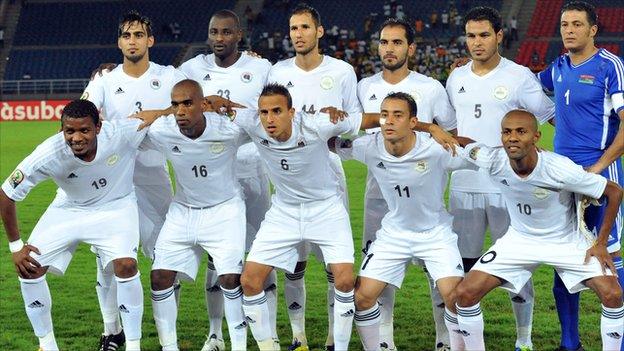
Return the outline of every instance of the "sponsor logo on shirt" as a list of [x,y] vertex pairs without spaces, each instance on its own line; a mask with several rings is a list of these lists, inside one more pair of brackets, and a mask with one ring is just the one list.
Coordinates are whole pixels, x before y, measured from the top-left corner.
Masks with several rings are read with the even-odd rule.
[[291,81],[289,81],[286,86],[288,88],[294,87],[294,86]]
[[507,87],[503,86],[498,86],[500,87],[495,88],[493,93],[494,97],[500,100],[503,100],[507,98],[509,94],[509,91]]
[[556,81],[558,82],[562,82],[562,77],[560,73]]
[[70,179],[74,179],[79,177],[74,173],[73,172],[69,174],[67,178]]
[[508,181],[507,183],[506,179],[503,179],[500,183],[506,186],[509,186]]
[[593,85],[594,83],[595,77],[591,75],[589,75],[581,74],[578,81],[580,83]]
[[371,101],[377,100],[377,98],[375,94],[374,94],[368,99]]
[[375,166],[381,169],[386,169],[385,164],[384,166],[383,162],[380,162]]
[[182,153],[178,146],[177,145],[172,148],[172,153],[176,154],[180,154]]
[[9,179],[10,179],[10,183],[14,189],[15,188],[24,180],[24,175],[22,171],[18,169],[16,169],[11,175]]
[[247,83],[251,82],[253,78],[253,76],[251,72],[245,72],[241,74],[241,78],[240,76],[242,82]]
[[211,79],[210,74],[206,74],[203,79],[205,81],[210,81]]
[[321,78],[320,83],[320,87],[325,90],[329,90],[333,88],[334,86],[334,79],[330,76],[325,76]]
[[458,93],[465,93],[466,92],[464,87],[463,86],[459,89]]
[[121,87],[117,87],[119,88],[115,91],[115,94],[121,94],[125,93],[123,89]]

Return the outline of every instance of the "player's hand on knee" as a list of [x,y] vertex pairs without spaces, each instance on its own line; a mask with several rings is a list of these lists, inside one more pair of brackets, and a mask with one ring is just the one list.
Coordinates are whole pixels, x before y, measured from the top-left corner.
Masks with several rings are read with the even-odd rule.
[[39,249],[31,245],[27,244],[22,247],[22,249],[12,254],[12,258],[16,268],[18,275],[23,278],[33,278],[39,271],[41,264],[32,257],[30,256],[30,252],[34,252],[40,255]]
[[617,272],[615,267],[611,256],[608,252],[605,244],[596,243],[591,247],[587,250],[584,264],[588,263],[592,256],[596,258],[599,262],[601,266],[604,275],[606,275],[606,270],[607,268],[611,270],[612,274],[617,276]]
[[347,116],[348,118],[348,113],[344,111],[340,110],[335,107],[331,106],[327,106],[329,107],[324,107],[320,109],[320,112],[329,114],[330,120],[334,125],[340,121],[343,121]]
[[103,63],[94,70],[93,70],[91,75],[90,80],[93,80],[98,74],[101,78],[103,76],[103,72],[106,71],[110,72],[111,71],[115,68],[116,68],[117,64],[113,63]]

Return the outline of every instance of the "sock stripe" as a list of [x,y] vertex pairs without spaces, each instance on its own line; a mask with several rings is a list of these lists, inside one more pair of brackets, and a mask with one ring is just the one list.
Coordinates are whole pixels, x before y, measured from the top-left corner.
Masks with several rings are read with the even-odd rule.
[[285,273],[285,275],[286,279],[291,280],[298,280],[303,278],[305,273],[305,269],[301,271],[295,272],[291,274],[292,273]]
[[619,319],[624,318],[624,308],[620,308],[619,310],[615,311],[606,311],[603,307],[602,312],[602,316],[606,317],[604,318],[615,319]]
[[613,259],[613,262],[616,269],[619,269],[624,268],[624,263],[620,258],[619,260]]
[[342,303],[353,303],[354,301],[354,295],[352,294],[348,296],[342,296],[337,293],[336,295],[335,293],[335,300]]
[[264,296],[261,297],[253,300],[247,300],[243,295],[243,299],[242,304],[248,306],[259,305],[267,302],[267,298],[265,294]]
[[466,317],[473,317],[477,316],[482,313],[481,312],[480,305],[475,305],[477,306],[466,308],[465,308],[457,306],[457,313],[459,316]]
[[444,318],[448,321],[453,324],[458,324],[458,322],[457,318],[452,316],[445,310],[444,314]]
[[176,292],[172,286],[171,288],[167,289],[162,292],[158,293],[154,291],[151,292],[151,298],[152,300],[157,302],[162,301],[168,298]]
[[373,320],[380,317],[380,310],[378,306],[376,309],[371,312],[363,314],[362,315],[361,311],[356,311],[354,317],[355,321],[364,321]]
[[327,282],[328,281],[330,283],[334,283],[334,277],[332,272],[328,271],[326,271]]
[[230,290],[225,288],[221,287],[222,292],[224,296],[225,297],[231,300],[234,300],[240,298],[243,294],[243,292],[241,286],[237,286],[239,287]]

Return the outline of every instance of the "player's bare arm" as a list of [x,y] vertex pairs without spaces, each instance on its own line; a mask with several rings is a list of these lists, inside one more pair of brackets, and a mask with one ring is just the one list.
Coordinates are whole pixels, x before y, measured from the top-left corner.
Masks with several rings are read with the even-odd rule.
[[30,256],[30,251],[40,254],[39,250],[35,247],[28,244],[24,245],[19,233],[17,216],[16,211],[16,207],[14,201],[7,196],[4,191],[0,189],[0,212],[9,243],[9,247],[12,254],[12,258],[17,272],[20,277],[29,279],[41,275],[40,263]]
[[611,164],[624,155],[624,110],[620,110],[618,114],[620,119],[619,128],[617,133],[614,139],[612,144],[606,149],[598,161],[587,169],[588,172],[599,174]]
[[592,247],[587,250],[585,262],[587,263],[592,256],[596,257],[601,264],[604,274],[608,267],[615,276],[617,273],[612,258],[607,249],[608,239],[614,222],[619,210],[623,195],[622,188],[617,184],[611,181],[607,181],[607,184],[602,196],[607,202],[604,219],[600,228],[598,238]]

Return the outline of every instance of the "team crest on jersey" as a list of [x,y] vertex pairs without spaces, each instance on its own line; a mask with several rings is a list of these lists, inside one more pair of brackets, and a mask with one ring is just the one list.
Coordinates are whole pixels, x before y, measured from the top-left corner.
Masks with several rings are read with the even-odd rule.
[[419,91],[415,90],[410,93],[411,97],[412,96],[415,101],[415,102],[420,103],[422,100],[422,95]]
[[250,72],[245,72],[241,74],[241,81],[245,83],[248,83],[252,81],[253,77],[252,73]]
[[106,161],[106,162],[109,166],[113,166],[119,160],[119,156],[116,154],[112,154]]
[[214,154],[218,154],[224,151],[225,149],[225,145],[222,143],[218,142],[216,143],[212,143],[212,145],[210,147],[210,152]]
[[16,188],[24,179],[24,175],[22,171],[18,169],[16,169],[10,176],[9,178],[11,186],[14,188]]
[[509,94],[509,91],[507,87],[503,86],[498,86],[498,87],[494,89],[494,94],[493,92],[494,97],[500,100],[503,100],[507,98]]
[[415,170],[421,173],[422,173],[428,170],[428,165],[426,161],[422,160],[422,161],[417,161],[414,167]]
[[81,96],[80,99],[83,100],[88,100],[89,94],[86,90]]
[[150,83],[151,88],[155,90],[156,90],[160,89],[161,85],[161,82],[157,79],[152,79]]
[[580,83],[593,85],[594,83],[595,77],[591,75],[589,75],[581,74],[578,81]]
[[549,196],[549,191],[545,189],[537,187],[536,187],[533,192],[534,197],[541,200],[542,199],[544,199]]
[[329,90],[333,88],[334,86],[334,79],[330,76],[325,76],[321,78],[320,83],[320,87],[324,89],[325,90]]
[[477,159],[477,155],[479,151],[480,148],[479,147],[475,147],[470,151],[469,156],[470,158],[476,161]]

